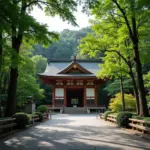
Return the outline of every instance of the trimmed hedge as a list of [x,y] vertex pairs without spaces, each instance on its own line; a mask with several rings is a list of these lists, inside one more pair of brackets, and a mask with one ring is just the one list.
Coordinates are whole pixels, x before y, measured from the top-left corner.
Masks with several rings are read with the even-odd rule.
[[40,123],[41,122],[44,120],[44,117],[42,113],[40,112],[36,112],[33,114],[38,115]]
[[11,117],[14,118],[16,118],[15,122],[17,123],[17,128],[22,129],[26,127],[29,123],[29,117],[25,114],[15,114]]
[[121,127],[128,128],[129,126],[129,118],[133,118],[132,117],[133,114],[129,112],[121,112],[119,113],[118,113],[116,118],[117,122],[117,124]]
[[105,111],[104,114],[104,119],[106,122],[108,115],[112,113],[112,111]]
[[40,105],[37,109],[37,112],[46,113],[48,111],[48,107],[44,105]]

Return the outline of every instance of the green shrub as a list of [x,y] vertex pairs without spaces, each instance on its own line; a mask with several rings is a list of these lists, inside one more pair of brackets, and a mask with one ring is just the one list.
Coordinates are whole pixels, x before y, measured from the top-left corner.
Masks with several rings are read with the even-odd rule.
[[107,120],[107,116],[113,112],[111,111],[105,111],[104,114],[104,120],[106,121]]
[[11,117],[16,118],[15,122],[17,123],[17,127],[20,129],[22,129],[26,127],[27,124],[28,126],[29,122],[29,117],[25,114],[15,114]]
[[40,105],[37,109],[37,113],[38,112],[44,113],[48,111],[48,107],[44,105]]
[[116,118],[117,120],[117,124],[121,127],[128,128],[129,126],[129,118],[133,118],[132,117],[133,114],[129,112],[121,112],[119,113],[118,113]]
[[41,122],[42,122],[44,118],[43,114],[40,112],[36,112],[33,114],[38,115],[40,123]]
[[[114,112],[118,112],[122,111],[122,106],[121,93],[117,93],[119,94],[116,94],[114,98],[111,98],[109,105],[109,109],[110,109]],[[136,101],[134,97],[130,94],[124,94],[125,102],[125,106],[127,111],[131,111],[136,110]]]

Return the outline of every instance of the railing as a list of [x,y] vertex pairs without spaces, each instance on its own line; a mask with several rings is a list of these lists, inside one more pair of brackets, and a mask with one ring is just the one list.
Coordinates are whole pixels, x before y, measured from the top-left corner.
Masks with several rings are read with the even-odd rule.
[[108,115],[107,117],[107,121],[109,121],[114,123],[118,122],[116,120],[116,116],[112,115]]
[[[0,133],[4,132],[9,131],[11,132],[13,128],[17,126],[17,123],[15,122],[16,118],[10,118],[6,119],[0,120]],[[31,121],[29,122],[34,124],[36,121],[39,121],[39,119],[38,115],[33,115]],[[48,119],[48,114],[46,113],[44,114],[43,115],[44,119]]]
[[100,119],[104,119],[104,114],[102,113],[100,113]]
[[8,119],[0,120],[0,132],[4,131],[2,130],[8,129],[12,130],[13,128],[14,127],[18,124],[13,121],[17,120],[14,118],[10,118]]
[[150,121],[139,120],[130,118],[129,120],[130,120],[129,126],[132,127],[133,130],[143,131],[141,132],[146,133],[150,134]]
[[39,121],[39,119],[38,115],[33,115],[32,117],[32,121],[31,121],[34,125],[34,122]]
[[46,113],[43,114],[44,118],[44,119],[48,119],[48,114]]
[[[33,124],[34,122],[39,121],[39,119],[38,115],[34,115],[33,114],[32,119]],[[43,116],[44,119],[48,119],[48,114],[46,113],[44,113]]]

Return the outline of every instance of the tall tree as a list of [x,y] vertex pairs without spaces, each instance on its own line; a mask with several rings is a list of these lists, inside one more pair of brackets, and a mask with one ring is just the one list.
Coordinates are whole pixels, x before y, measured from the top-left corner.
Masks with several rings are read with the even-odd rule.
[[103,59],[103,63],[100,64],[100,68],[101,68],[99,72],[98,73],[98,77],[103,78],[115,78],[120,80],[120,88],[122,103],[122,110],[125,111],[125,106],[124,91],[123,79],[125,78],[126,74],[127,73],[125,73],[128,69],[125,63],[121,60],[117,54],[114,54],[112,58],[112,53],[107,53],[109,52],[105,53],[105,57]]
[[134,57],[134,61],[136,66],[136,70],[137,84],[139,94],[140,110],[140,116],[149,116],[147,105],[146,97],[144,85],[142,71],[142,67],[140,58],[139,45],[139,39],[140,41],[139,34],[139,29],[145,22],[149,22],[150,20],[148,16],[149,16],[150,10],[149,11],[150,6],[149,2],[146,0],[140,0],[136,1],[134,0],[128,1],[126,0],[122,1],[116,0],[112,0],[112,1],[114,5],[115,3],[116,7],[121,14],[124,19],[126,27],[127,27],[129,35],[130,38],[133,46]]
[[96,21],[92,21],[92,25],[93,33],[88,34],[88,36],[87,36],[81,40],[81,45],[80,43],[79,49],[81,49],[81,54],[85,54],[85,53],[92,57],[99,57],[97,58],[105,57],[105,52],[111,53],[112,57],[116,55],[117,55],[126,66],[129,69],[124,69],[125,73],[131,77],[135,95],[136,99],[137,109],[137,114],[139,114],[139,101],[138,92],[134,75],[133,60],[133,56],[130,43],[129,42],[127,38],[126,40],[126,35],[124,38],[124,36],[120,38],[120,31],[116,32],[116,31],[118,28],[118,24],[114,23],[109,24],[102,21],[100,23]]
[[6,116],[11,116],[14,112],[15,114],[16,100],[17,79],[18,77],[18,67],[19,55],[20,47],[23,41],[24,40],[29,41],[30,38],[32,42],[32,43],[36,41],[37,42],[47,44],[51,42],[53,37],[54,37],[56,38],[56,34],[48,31],[47,26],[43,25],[36,21],[33,17],[29,15],[34,6],[38,6],[41,10],[45,10],[46,14],[54,16],[55,15],[59,15],[63,20],[67,20],[73,24],[74,25],[76,25],[75,18],[72,14],[72,12],[76,10],[76,4],[74,0],[61,0],[63,1],[55,0],[57,1],[49,0],[42,0],[44,1],[36,0],[38,1],[32,0],[20,0],[18,1],[12,1],[12,5],[15,6],[15,9],[17,13],[16,15],[17,17],[16,22],[11,22],[11,35],[10,33],[12,44],[12,48],[14,52],[12,56],[12,64],[10,70],[10,80],[8,90],[8,95],[6,112]]
[[[132,1],[124,0],[105,0],[103,1],[97,0],[95,4],[92,8],[92,14],[95,15],[96,21],[95,19],[95,24],[100,24],[104,22],[107,27],[107,28],[104,27],[106,26],[101,26],[101,28],[105,29],[106,30],[102,30],[107,33],[107,36],[112,36],[111,33],[107,32],[108,29],[113,30],[115,29],[115,31],[120,38],[120,42],[123,39],[128,39],[129,43],[133,44],[132,45],[132,48],[130,54],[132,51],[134,59],[134,61],[136,69],[136,78],[139,97],[140,107],[140,115],[143,116],[148,116],[147,101],[146,102],[145,91],[143,81],[142,71],[140,55],[140,51],[139,43],[143,37],[143,35],[144,35],[146,38],[147,34],[143,34],[145,29],[147,28],[149,31],[149,20],[150,22],[149,16],[148,18],[150,12],[149,7],[150,5],[147,0],[137,0],[139,1],[131,0]],[[100,26],[95,26],[96,29],[97,27],[97,31],[101,29]],[[117,28],[116,25],[113,24],[117,24]],[[114,38],[111,39],[115,39],[115,36]]]

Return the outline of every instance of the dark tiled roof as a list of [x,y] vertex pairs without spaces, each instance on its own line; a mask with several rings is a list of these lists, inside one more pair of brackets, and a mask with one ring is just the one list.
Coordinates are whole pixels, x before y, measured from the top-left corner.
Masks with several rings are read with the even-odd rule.
[[[53,60],[55,59],[50,60],[49,58],[48,63],[46,69],[44,73],[40,73],[37,75],[43,76],[47,76],[56,77],[54,76],[61,77],[66,77],[64,76],[69,77],[95,77],[97,73],[100,69],[99,65],[100,63],[100,61],[98,60],[76,60],[78,59],[74,60],[55,60],[57,59]],[[71,65],[75,60],[79,65],[80,65],[87,70],[93,74],[86,74],[82,73],[78,74],[59,74],[59,72],[60,72],[66,68],[67,67]]]

